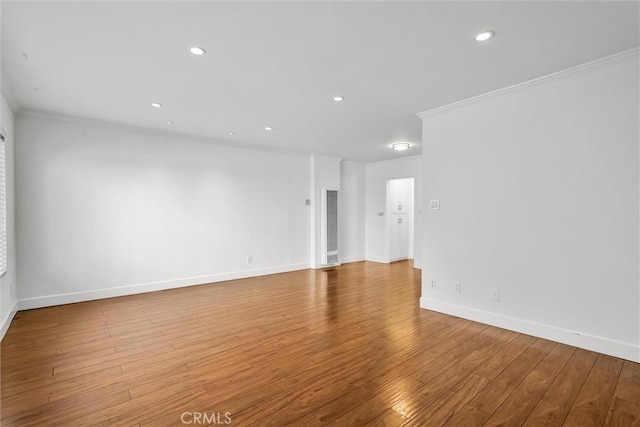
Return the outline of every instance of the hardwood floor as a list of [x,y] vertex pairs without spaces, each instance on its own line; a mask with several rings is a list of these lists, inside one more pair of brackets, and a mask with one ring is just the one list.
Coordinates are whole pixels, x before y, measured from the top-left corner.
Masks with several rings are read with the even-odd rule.
[[406,261],[389,265],[361,262],[325,271],[310,270],[27,311],[18,313],[1,345],[1,426],[148,426],[217,425],[230,421],[234,425],[371,426],[500,426],[627,426],[640,425],[640,364],[425,310],[418,309],[420,274]]

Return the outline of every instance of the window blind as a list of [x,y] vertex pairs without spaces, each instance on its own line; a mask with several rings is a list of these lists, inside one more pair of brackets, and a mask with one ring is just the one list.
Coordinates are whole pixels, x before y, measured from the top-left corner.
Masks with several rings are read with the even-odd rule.
[[6,203],[6,185],[5,150],[5,134],[4,130],[0,129],[0,278],[6,274],[7,270],[7,226]]

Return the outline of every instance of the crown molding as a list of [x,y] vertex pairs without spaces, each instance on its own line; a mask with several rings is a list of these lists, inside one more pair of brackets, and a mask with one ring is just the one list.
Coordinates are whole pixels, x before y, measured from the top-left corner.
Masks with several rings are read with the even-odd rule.
[[424,119],[437,114],[491,98],[541,84],[586,70],[614,62],[625,60],[634,57],[638,57],[640,53],[640,48],[636,48],[625,51],[582,64],[517,84],[455,102],[418,113],[417,116]]

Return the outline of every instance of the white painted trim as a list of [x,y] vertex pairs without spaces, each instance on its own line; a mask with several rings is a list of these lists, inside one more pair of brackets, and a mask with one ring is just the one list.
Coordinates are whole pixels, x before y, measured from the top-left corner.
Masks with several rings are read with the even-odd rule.
[[501,95],[527,88],[532,86],[541,84],[579,72],[613,62],[624,60],[640,54],[640,48],[635,48],[630,50],[625,51],[576,66],[520,83],[476,96],[431,109],[417,114],[421,119],[425,119],[436,114],[461,107],[470,104]]
[[209,275],[162,281],[99,289],[86,291],[19,299],[19,309],[23,310],[46,307],[94,300],[150,292],[232,280],[301,270],[310,268],[307,264],[288,265]]
[[573,346],[617,357],[636,362],[640,362],[640,346],[636,344],[614,340],[604,337],[596,336],[579,331],[574,331],[523,319],[507,316],[463,306],[421,297],[419,307],[498,327]]
[[2,324],[0,326],[0,342],[3,339],[14,317],[18,310],[18,301],[16,300],[11,307],[6,317],[2,320]]
[[320,270],[332,268],[338,267],[342,265],[339,261],[338,263],[326,264],[321,264],[313,269]]
[[341,264],[345,264],[350,263],[366,261],[364,256],[350,256],[348,257],[342,257],[340,260]]
[[385,259],[384,257],[374,256],[369,256],[364,259],[367,261],[388,264],[390,263],[389,259]]

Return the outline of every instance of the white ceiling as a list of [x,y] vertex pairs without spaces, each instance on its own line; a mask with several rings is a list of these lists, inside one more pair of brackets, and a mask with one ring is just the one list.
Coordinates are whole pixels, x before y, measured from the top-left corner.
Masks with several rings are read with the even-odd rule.
[[[3,83],[19,108],[77,116],[232,141],[236,144],[249,144],[364,161],[375,161],[421,153],[421,124],[417,113],[639,46],[639,2],[256,2],[6,2],[2,2],[2,55]],[[481,45],[473,40],[474,34],[486,28],[495,31],[496,37]],[[413,142],[413,149],[403,153],[392,152],[388,145],[399,140]],[[199,58],[189,53],[189,46],[203,46],[208,54]],[[347,100],[337,104],[331,98],[342,94]],[[162,110],[150,107],[151,101],[164,103]]]

